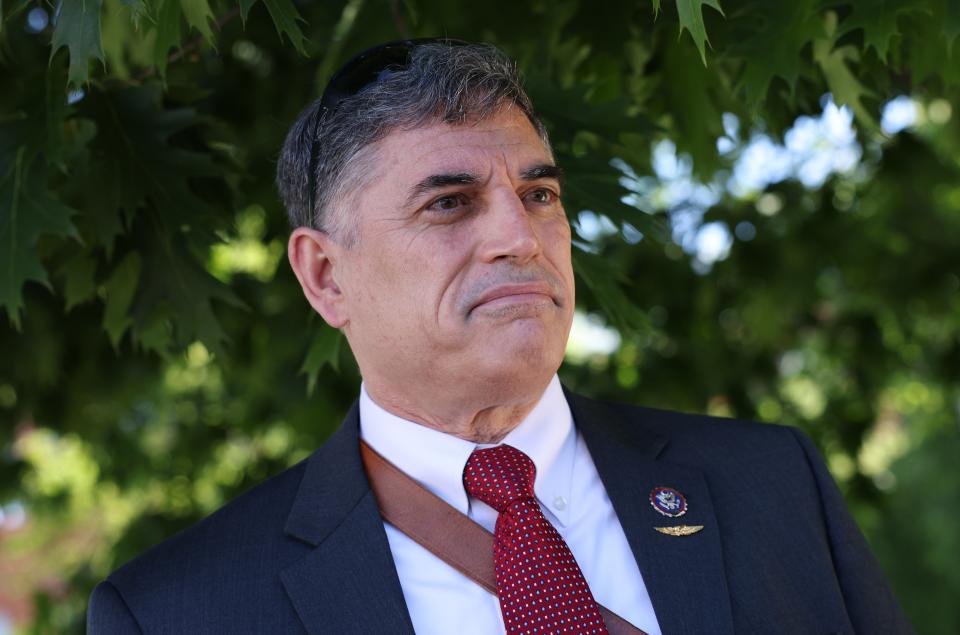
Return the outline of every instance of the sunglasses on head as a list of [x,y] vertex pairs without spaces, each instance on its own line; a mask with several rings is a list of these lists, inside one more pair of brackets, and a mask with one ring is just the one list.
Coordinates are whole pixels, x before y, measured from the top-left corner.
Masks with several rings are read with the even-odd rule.
[[340,68],[329,80],[314,116],[313,132],[310,141],[310,159],[308,185],[309,189],[308,193],[309,209],[313,214],[315,202],[315,175],[317,156],[317,133],[320,123],[327,114],[335,111],[343,101],[355,95],[367,86],[377,83],[393,72],[404,69],[409,63],[412,50],[417,46],[434,43],[452,46],[460,46],[470,44],[466,41],[450,38],[419,38],[393,41],[381,44],[363,51],[353,57]]

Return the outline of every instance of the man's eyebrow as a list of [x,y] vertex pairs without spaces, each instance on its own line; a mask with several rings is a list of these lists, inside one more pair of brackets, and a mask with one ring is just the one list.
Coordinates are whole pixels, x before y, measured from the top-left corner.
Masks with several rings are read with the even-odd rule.
[[411,187],[407,200],[407,206],[412,205],[417,199],[426,194],[436,190],[458,185],[474,185],[480,182],[480,178],[475,174],[462,172],[460,173],[441,173],[428,176]]
[[557,181],[562,184],[564,180],[564,172],[559,166],[545,163],[532,166],[523,170],[520,175],[521,180],[530,181],[549,178]]

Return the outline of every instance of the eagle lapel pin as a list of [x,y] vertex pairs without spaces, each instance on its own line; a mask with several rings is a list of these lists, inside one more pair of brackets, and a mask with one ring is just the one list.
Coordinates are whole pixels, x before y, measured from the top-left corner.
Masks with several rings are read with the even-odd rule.
[[[669,487],[656,487],[651,490],[649,498],[652,507],[661,515],[671,518],[679,518],[688,512],[688,504],[684,495],[676,489]],[[676,526],[655,526],[654,529],[660,533],[671,536],[679,537],[692,535],[704,529],[704,525],[678,525]]]
[[673,488],[667,487],[656,487],[652,489],[649,497],[651,505],[656,511],[665,516],[672,518],[683,516],[688,511],[688,505],[686,500],[682,493]]

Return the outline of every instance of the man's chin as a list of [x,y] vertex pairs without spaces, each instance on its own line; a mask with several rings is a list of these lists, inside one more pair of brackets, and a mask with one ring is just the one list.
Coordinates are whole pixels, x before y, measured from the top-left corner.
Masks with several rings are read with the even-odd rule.
[[505,332],[490,338],[482,353],[484,359],[480,364],[485,372],[500,377],[534,377],[540,375],[551,376],[558,369],[563,357],[563,348],[551,339],[545,338],[543,330],[535,328],[533,329],[510,329],[514,332]]

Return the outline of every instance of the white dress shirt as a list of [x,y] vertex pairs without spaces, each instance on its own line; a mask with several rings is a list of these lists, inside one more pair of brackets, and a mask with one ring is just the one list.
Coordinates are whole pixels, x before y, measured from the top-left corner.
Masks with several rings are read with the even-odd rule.
[[[650,635],[661,634],[645,584],[622,529],[581,435],[574,428],[572,416],[556,375],[539,401],[525,419],[501,441],[526,453],[536,465],[535,494],[545,515],[569,546],[596,600]],[[498,599],[389,524],[384,525],[413,627],[418,635],[447,635],[451,633],[486,635],[505,632]],[[375,403],[362,385],[360,399],[360,436],[376,451],[436,495],[493,533],[498,512],[465,492],[461,477],[468,457],[479,445],[395,416]]]

